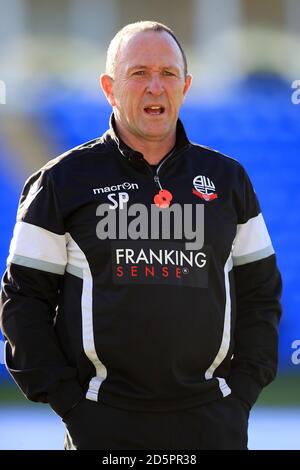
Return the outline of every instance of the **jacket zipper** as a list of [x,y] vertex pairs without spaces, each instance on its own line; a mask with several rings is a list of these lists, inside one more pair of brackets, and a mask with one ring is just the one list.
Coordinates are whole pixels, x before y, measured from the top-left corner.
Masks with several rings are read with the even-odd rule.
[[168,157],[159,164],[156,170],[156,174],[154,176],[154,181],[157,186],[158,186],[159,190],[161,190],[163,189],[160,182],[158,173],[162,165],[173,155],[174,155],[174,151],[172,151]]
[[154,181],[156,185],[159,189],[160,190],[162,190],[162,187],[160,183],[159,177],[156,173],[154,176]]
[[179,152],[184,152],[189,146],[189,144],[187,144],[179,150],[175,149],[159,164],[153,177],[153,170],[150,165],[144,158],[144,162],[148,168],[154,180],[155,185],[159,190],[163,190],[163,189],[160,182],[159,176],[158,174],[162,166],[173,156]]
[[[160,169],[166,161],[167,162],[174,154],[174,149],[168,156],[168,157],[161,162],[158,166],[155,173],[154,177],[154,182],[160,191],[161,190],[163,189],[160,182],[159,176],[158,174]],[[153,177],[153,171],[150,165],[149,165],[147,161],[146,163],[151,173]]]

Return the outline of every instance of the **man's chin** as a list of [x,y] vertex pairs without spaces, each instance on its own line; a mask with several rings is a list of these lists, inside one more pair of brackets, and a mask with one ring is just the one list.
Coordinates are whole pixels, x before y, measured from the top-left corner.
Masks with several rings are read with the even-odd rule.
[[143,135],[143,139],[148,141],[151,142],[162,142],[171,135],[169,134],[171,133],[148,133]]
[[170,126],[147,126],[146,128],[142,130],[142,134],[146,139],[156,141],[161,141],[165,139],[173,133],[176,133],[176,128],[175,126],[173,130]]

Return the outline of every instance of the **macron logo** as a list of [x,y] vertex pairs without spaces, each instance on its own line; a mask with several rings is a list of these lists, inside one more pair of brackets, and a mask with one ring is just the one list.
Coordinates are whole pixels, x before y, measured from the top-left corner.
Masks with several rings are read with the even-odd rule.
[[107,186],[106,187],[94,188],[93,191],[94,194],[101,194],[106,193],[119,191],[126,190],[130,190],[139,189],[138,185],[139,184],[135,183],[124,182],[124,183],[116,185],[112,185],[111,187]]

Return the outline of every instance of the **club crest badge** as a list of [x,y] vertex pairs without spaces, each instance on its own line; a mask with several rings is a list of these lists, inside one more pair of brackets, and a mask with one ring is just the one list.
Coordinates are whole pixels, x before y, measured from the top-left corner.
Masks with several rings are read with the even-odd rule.
[[211,179],[210,180],[207,176],[199,175],[194,178],[193,183],[194,188],[192,190],[193,194],[206,201],[211,201],[218,198],[218,194],[216,193],[216,189],[214,184]]

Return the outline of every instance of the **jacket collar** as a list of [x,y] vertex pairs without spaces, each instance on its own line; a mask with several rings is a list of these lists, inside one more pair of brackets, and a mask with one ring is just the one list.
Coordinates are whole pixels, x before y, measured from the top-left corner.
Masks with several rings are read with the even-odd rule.
[[[143,154],[133,149],[126,144],[118,135],[115,120],[114,114],[111,112],[109,123],[109,130],[107,130],[103,136],[103,140],[109,144],[116,145],[119,151],[123,156],[124,158],[133,163],[137,162],[141,162],[143,159]],[[176,141],[175,145],[171,151],[173,155],[178,154],[182,150],[186,148],[191,145],[189,140],[187,136],[183,125],[179,117],[177,121],[176,134]]]

